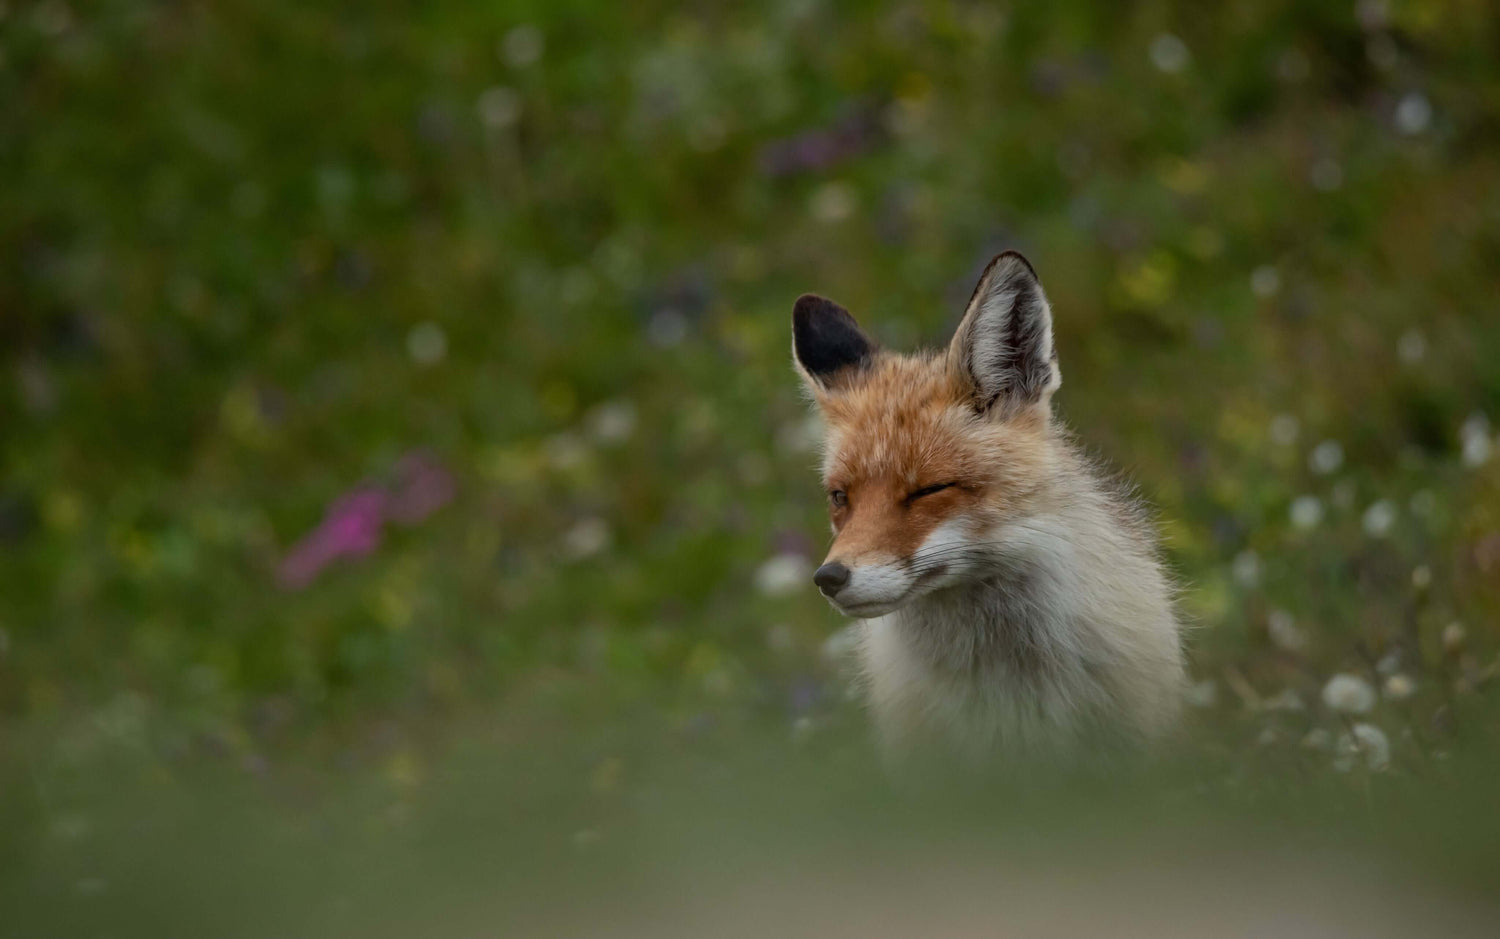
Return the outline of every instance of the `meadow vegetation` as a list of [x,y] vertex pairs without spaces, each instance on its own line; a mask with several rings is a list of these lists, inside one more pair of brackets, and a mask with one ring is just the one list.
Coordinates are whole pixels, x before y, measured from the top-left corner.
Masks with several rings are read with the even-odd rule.
[[[537,823],[524,843],[567,854],[672,812],[659,775],[717,784],[784,764],[818,785],[873,771],[836,659],[840,623],[808,581],[827,534],[808,413],[789,363],[790,305],[806,290],[835,298],[892,347],[945,342],[980,268],[1005,247],[1026,252],[1051,295],[1064,381],[1056,404],[1090,450],[1131,477],[1156,510],[1191,631],[1192,722],[1172,793],[1318,815],[1445,812],[1424,855],[1471,884],[1495,869],[1472,777],[1492,765],[1500,585],[1500,11],[1471,0],[1192,3],[920,2],[353,4],[45,0],[0,8],[0,742],[7,834],[0,897],[44,899],[83,931],[181,871],[134,856],[157,796],[197,807],[255,804],[222,833],[272,857],[330,831],[329,870],[366,851],[387,858],[409,818],[478,852],[453,807],[496,799]],[[487,768],[459,786],[445,772],[457,750]],[[337,823],[306,806],[338,803]]]

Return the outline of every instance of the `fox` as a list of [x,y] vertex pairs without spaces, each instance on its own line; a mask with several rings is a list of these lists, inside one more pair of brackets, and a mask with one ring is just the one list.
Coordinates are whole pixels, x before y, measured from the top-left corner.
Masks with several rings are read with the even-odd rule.
[[1024,755],[1075,755],[1087,740],[1119,741],[1132,753],[1168,736],[1179,721],[1185,675],[1182,631],[1151,519],[1138,498],[1087,458],[1051,405],[1061,382],[1049,303],[1032,264],[1017,251],[1005,251],[985,267],[947,349],[901,354],[878,347],[843,306],[811,293],[796,299],[792,320],[794,366],[823,423],[822,472],[834,540],[812,580],[836,611],[856,620],[855,665],[880,749],[892,764],[937,750],[966,764],[988,764]]

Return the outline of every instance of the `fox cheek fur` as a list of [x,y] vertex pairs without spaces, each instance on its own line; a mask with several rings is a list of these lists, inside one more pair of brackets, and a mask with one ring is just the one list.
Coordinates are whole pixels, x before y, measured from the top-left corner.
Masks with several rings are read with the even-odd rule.
[[920,741],[940,740],[961,756],[982,759],[1018,749],[1056,750],[1103,726],[1143,739],[1159,736],[1176,722],[1184,671],[1179,626],[1151,527],[1131,495],[1106,479],[1080,454],[1052,413],[1051,398],[1061,385],[1048,302],[1032,266],[1016,252],[1005,252],[986,267],[947,350],[903,355],[880,349],[841,306],[811,294],[797,300],[793,314],[793,360],[827,427],[823,468],[835,534],[828,557],[815,576],[818,587],[838,610],[861,619],[860,664],[879,736],[890,754],[899,757]]

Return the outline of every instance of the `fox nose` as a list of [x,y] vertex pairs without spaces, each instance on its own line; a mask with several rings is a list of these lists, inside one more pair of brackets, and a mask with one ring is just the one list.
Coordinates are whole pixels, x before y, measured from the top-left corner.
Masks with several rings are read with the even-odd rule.
[[816,570],[813,576],[814,582],[825,595],[831,596],[847,584],[850,578],[850,571],[844,564],[835,561],[823,565]]

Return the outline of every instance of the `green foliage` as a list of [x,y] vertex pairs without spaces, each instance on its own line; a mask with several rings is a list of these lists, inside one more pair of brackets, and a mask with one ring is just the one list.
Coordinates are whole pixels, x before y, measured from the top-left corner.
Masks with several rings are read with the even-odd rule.
[[[345,750],[390,720],[409,738],[444,718],[522,699],[559,707],[658,706],[667,723],[836,721],[837,684],[817,650],[838,624],[811,588],[782,592],[762,566],[777,556],[816,557],[825,525],[787,346],[791,300],[809,289],[840,299],[890,345],[943,341],[981,264],[1004,246],[1026,251],[1053,297],[1065,380],[1059,405],[1085,441],[1136,480],[1158,511],[1194,630],[1193,671],[1219,688],[1202,736],[1251,760],[1268,725],[1290,751],[1311,730],[1342,727],[1318,700],[1331,672],[1412,678],[1417,694],[1378,705],[1403,760],[1448,747],[1454,712],[1492,676],[1500,598],[1500,463],[1485,414],[1500,418],[1496,13],[1480,3],[1180,3],[626,4],[47,3],[7,5],[0,21],[0,428],[0,710],[14,727],[61,727],[83,740],[118,731],[169,757],[206,749],[261,761],[316,737]],[[339,496],[362,484],[392,485],[402,454],[427,451],[457,480],[453,502],[413,525],[386,525],[373,553],[326,567],[303,589],[278,585],[278,565]],[[1306,710],[1266,710],[1289,690]]]

